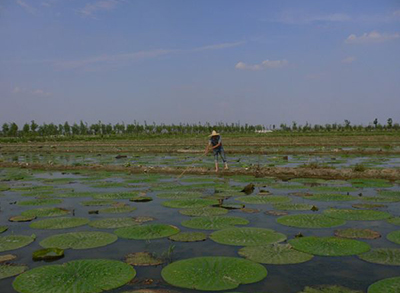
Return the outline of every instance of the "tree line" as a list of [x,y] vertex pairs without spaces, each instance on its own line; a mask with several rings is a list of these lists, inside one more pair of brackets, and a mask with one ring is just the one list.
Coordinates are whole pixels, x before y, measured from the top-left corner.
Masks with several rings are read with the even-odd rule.
[[163,134],[207,134],[216,129],[220,132],[225,133],[251,133],[268,129],[281,132],[324,132],[347,131],[364,131],[385,130],[396,131],[400,130],[400,123],[394,123],[392,118],[388,118],[385,124],[379,123],[378,119],[374,119],[369,125],[352,125],[350,121],[345,119],[344,123],[323,124],[325,125],[315,124],[313,125],[308,123],[301,125],[294,121],[290,124],[271,125],[267,126],[263,125],[254,125],[235,123],[230,124],[221,122],[214,124],[207,123],[187,124],[151,124],[134,122],[130,124],[120,123],[112,124],[110,123],[106,124],[101,122],[90,124],[83,122],[70,124],[66,121],[64,124],[44,123],[40,125],[33,120],[29,123],[25,123],[21,129],[15,122],[3,123],[0,134],[3,137],[31,137],[38,136],[42,137],[51,136],[98,136],[121,135]]

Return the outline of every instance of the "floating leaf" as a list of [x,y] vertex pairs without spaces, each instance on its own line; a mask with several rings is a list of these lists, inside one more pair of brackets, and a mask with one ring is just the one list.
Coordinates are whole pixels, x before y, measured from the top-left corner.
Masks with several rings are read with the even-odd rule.
[[217,291],[237,288],[240,284],[248,284],[260,281],[267,276],[267,271],[262,265],[243,259],[231,257],[199,257],[177,261],[167,266],[162,270],[161,275],[166,282],[174,286],[184,288],[207,291]]
[[146,196],[136,196],[136,197],[129,199],[131,202],[149,202],[153,200],[152,197]]
[[224,204],[220,205],[221,208],[228,209],[228,210],[233,209],[241,209],[245,207],[245,205],[243,204],[227,203],[228,204]]
[[387,197],[400,197],[400,191],[396,190],[398,191],[392,190],[379,190],[378,193],[379,195]]
[[99,213],[113,213],[111,214],[120,213],[128,213],[133,211],[136,210],[136,207],[126,206],[115,206],[117,207],[112,207],[101,209],[100,208]]
[[350,228],[346,228],[348,229],[340,229],[335,231],[335,236],[342,237],[342,238],[363,239],[376,239],[381,237],[381,233],[368,229]]
[[101,199],[99,199],[101,200],[93,200],[81,202],[82,205],[87,206],[105,206],[110,205],[117,202],[113,201],[114,200]]
[[73,217],[62,217],[58,218],[54,218],[37,221],[34,222],[30,224],[31,229],[32,228],[39,229],[63,229],[77,227],[85,225],[89,223],[89,220],[85,218]]
[[61,292],[97,293],[117,288],[125,284],[135,277],[136,272],[133,267],[123,262],[113,260],[93,259],[88,260],[76,260],[65,263],[61,265],[51,265],[41,266],[28,271],[16,278],[13,283],[13,288],[20,293],[36,293]]
[[377,249],[373,249],[368,252],[358,255],[359,258],[368,262],[380,264],[385,265],[400,266],[400,249],[392,248],[375,248]]
[[348,181],[355,187],[362,188],[381,188],[392,187],[392,185],[388,180],[382,179],[352,179]]
[[174,200],[163,202],[163,206],[174,208],[197,208],[204,207],[212,205],[215,205],[219,203],[218,200],[204,199],[199,199],[195,198],[197,199],[188,199]]
[[60,216],[68,214],[69,212],[68,210],[61,208],[37,208],[39,209],[34,209],[25,211],[21,213],[22,216],[33,217],[49,217]]
[[400,226],[400,217],[390,217],[392,218],[388,218],[387,221],[388,222],[394,225]]
[[121,228],[115,230],[115,234],[122,238],[131,239],[142,240],[155,239],[167,237],[176,234],[180,231],[177,227],[171,225],[161,224],[146,224],[148,225],[133,226]]
[[6,226],[0,226],[0,234],[8,230],[8,227]]
[[246,225],[250,222],[246,219],[238,217],[226,216],[212,216],[210,217],[197,217],[181,222],[182,226],[194,229],[215,230],[223,229],[237,225]]
[[129,199],[133,197],[138,195],[138,192],[121,192],[119,193],[98,193],[94,195],[93,196],[94,199]]
[[205,207],[203,208],[198,208],[184,209],[179,211],[181,214],[189,216],[201,217],[202,216],[216,216],[226,214],[229,212],[227,210],[223,208],[213,207]]
[[105,246],[112,243],[116,241],[118,237],[116,235],[104,232],[70,232],[72,233],[57,234],[44,239],[39,243],[41,247],[48,248],[52,248],[54,247],[64,249],[86,249],[100,247]]
[[322,285],[324,286],[309,287],[305,287],[305,289],[298,293],[363,293],[362,291],[354,290],[344,287],[335,285],[331,286],[332,285]]
[[289,243],[296,249],[303,252],[315,255],[326,256],[345,256],[359,254],[366,252],[370,250],[370,246],[367,244],[358,240],[346,239],[335,237],[322,237],[311,236],[307,237],[302,237],[289,240]]
[[96,192],[71,192],[67,193],[62,193],[57,195],[58,197],[67,198],[73,198],[88,197],[92,197],[99,194]]
[[140,225],[140,222],[133,218],[127,217],[123,217],[119,218],[109,218],[101,219],[89,222],[89,226],[91,226],[97,228],[118,228],[131,226]]
[[136,252],[138,253],[134,253],[128,254],[125,258],[125,262],[129,264],[129,265],[138,266],[156,266],[164,263],[164,261],[160,258],[155,257],[154,255],[148,252]]
[[62,200],[58,199],[36,199],[34,200],[22,201],[18,202],[18,205],[25,206],[32,206],[49,205],[53,205],[62,203]]
[[23,265],[6,264],[2,264],[1,266],[0,264],[0,280],[3,279],[21,274],[22,273],[28,269],[28,267]]
[[34,241],[36,237],[35,235],[28,236],[22,235],[9,235],[7,236],[0,236],[0,252],[2,252],[17,249],[28,245]]
[[394,231],[388,234],[387,237],[388,240],[398,244],[400,244],[400,230],[396,230],[398,231]]
[[240,249],[238,253],[242,256],[250,260],[261,263],[266,264],[293,264],[302,263],[311,260],[313,257],[313,255],[295,250],[291,245],[287,244],[272,244],[274,245],[260,246],[251,246],[245,247]]
[[325,192],[354,192],[358,190],[357,188],[345,186],[317,186],[309,188],[314,191]]
[[321,193],[319,194],[307,194],[307,196],[302,196],[306,199],[314,200],[319,201],[353,201],[358,199],[354,196],[341,194],[327,193]]
[[280,204],[275,204],[273,205],[274,209],[281,210],[311,210],[313,206],[314,205],[309,204],[295,203],[278,203]]
[[379,220],[386,219],[390,217],[390,214],[386,212],[381,211],[369,210],[364,210],[342,209],[329,209],[324,211],[324,215],[334,218],[338,219],[349,220],[358,220],[362,221],[375,220]]
[[400,277],[393,277],[395,278],[390,278],[384,279],[374,283],[368,287],[368,293],[396,293],[400,291]]
[[362,199],[361,200],[370,202],[385,203],[398,202],[400,201],[400,197],[396,198],[397,197],[383,196],[367,196],[369,197],[364,196],[360,198]]
[[353,204],[352,207],[359,209],[371,209],[382,208],[387,207],[387,205],[379,204]]
[[33,220],[37,218],[36,216],[13,216],[9,218],[9,221],[12,222],[28,222]]
[[345,220],[339,219],[335,219],[324,215],[318,214],[297,214],[295,215],[289,215],[283,216],[277,219],[277,223],[287,226],[305,228],[327,228],[339,226],[345,224]]
[[186,242],[193,242],[204,241],[207,239],[207,235],[205,233],[201,232],[180,232],[180,233],[170,236],[169,239],[173,241]]
[[157,194],[157,197],[167,199],[181,199],[198,198],[204,195],[200,192],[169,192],[167,193],[161,193]]
[[216,242],[221,244],[241,246],[257,246],[271,244],[281,242],[286,240],[286,236],[271,229],[258,228],[248,227],[238,228],[234,227],[213,232],[210,236],[211,239]]
[[236,198],[236,200],[246,203],[253,204],[264,204],[277,203],[281,203],[290,202],[291,200],[289,197],[283,196],[268,195],[264,196],[256,195],[252,195],[254,196],[244,196]]
[[64,257],[64,251],[63,249],[55,248],[44,248],[46,249],[41,249],[34,252],[33,251],[32,258],[35,261],[45,260],[46,261],[59,259],[63,257]]
[[12,254],[9,254],[5,255],[0,255],[0,263],[7,262],[14,260],[18,257],[17,256]]

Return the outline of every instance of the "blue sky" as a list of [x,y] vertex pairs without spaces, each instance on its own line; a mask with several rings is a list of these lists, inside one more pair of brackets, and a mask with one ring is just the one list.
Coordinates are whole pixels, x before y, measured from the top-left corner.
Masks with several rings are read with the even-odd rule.
[[154,121],[158,123],[235,122],[267,125],[293,122],[319,124],[348,121],[367,124],[377,117],[383,123],[389,117],[400,123],[400,1],[390,0],[373,1],[363,0],[267,1],[205,0],[0,0],[0,123],[14,121],[18,123],[29,121],[61,123],[65,121],[112,122]]

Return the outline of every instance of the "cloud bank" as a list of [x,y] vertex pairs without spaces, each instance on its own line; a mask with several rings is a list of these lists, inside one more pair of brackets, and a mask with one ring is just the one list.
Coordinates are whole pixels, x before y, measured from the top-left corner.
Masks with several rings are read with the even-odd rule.
[[381,33],[375,30],[368,33],[365,33],[359,36],[352,34],[348,36],[345,42],[349,44],[354,44],[375,43],[379,43],[388,41],[400,38],[400,34],[398,33],[391,33],[393,34],[387,33]]
[[234,68],[241,70],[247,70],[256,71],[268,69],[273,68],[280,68],[284,67],[288,65],[288,61],[286,59],[278,60],[269,60],[267,59],[258,64],[247,64],[241,61],[236,64]]

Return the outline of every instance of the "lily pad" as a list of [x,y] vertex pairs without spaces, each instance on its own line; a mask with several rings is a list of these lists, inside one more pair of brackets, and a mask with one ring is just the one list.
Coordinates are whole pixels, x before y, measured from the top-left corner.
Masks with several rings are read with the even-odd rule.
[[198,198],[204,195],[200,192],[169,192],[167,193],[161,193],[157,194],[157,197],[165,199],[181,199]]
[[400,230],[396,230],[398,231],[394,231],[388,234],[387,237],[388,240],[395,243],[400,244]]
[[387,221],[389,223],[395,225],[400,226],[400,217],[390,217],[392,218],[388,218]]
[[284,203],[292,201],[289,197],[283,196],[268,195],[264,196],[256,195],[252,195],[254,196],[242,196],[235,199],[244,203],[253,204],[263,204],[280,203]]
[[47,261],[59,259],[63,257],[64,257],[64,251],[63,249],[55,248],[44,248],[46,249],[41,249],[34,252],[33,251],[32,258],[35,262],[36,261],[44,260]]
[[358,190],[357,188],[346,186],[314,186],[316,187],[311,187],[310,190],[322,192],[354,192]]
[[336,236],[344,238],[361,239],[376,239],[381,237],[381,235],[379,232],[368,229],[350,228],[346,228],[348,229],[340,229],[335,231],[335,236]]
[[107,206],[117,202],[113,201],[114,200],[101,199],[99,199],[101,200],[93,200],[81,202],[82,205],[87,206]]
[[177,261],[167,266],[162,270],[161,275],[166,282],[174,286],[184,288],[207,291],[217,291],[237,288],[240,284],[248,284],[258,282],[264,279],[267,275],[267,271],[264,266],[244,259],[229,257],[199,257]]
[[339,226],[345,224],[345,220],[331,218],[327,216],[319,214],[298,214],[294,215],[288,215],[280,217],[277,220],[278,223],[286,226],[304,228],[327,228]]
[[222,244],[240,246],[257,246],[271,244],[281,242],[286,240],[286,236],[271,229],[257,228],[249,227],[245,227],[241,228],[233,227],[220,230],[213,232],[210,236],[211,239],[216,242]]
[[112,243],[116,241],[118,237],[116,235],[104,232],[70,232],[72,233],[57,234],[44,239],[39,243],[42,247],[46,248],[75,249],[87,249],[105,246]]
[[174,208],[197,208],[209,206],[219,204],[218,200],[204,199],[200,199],[197,198],[193,199],[188,199],[174,200],[163,202],[163,204],[162,205],[167,207]]
[[35,235],[28,236],[22,235],[9,235],[7,236],[0,236],[0,252],[2,252],[17,249],[28,245],[34,241],[36,237]]
[[359,209],[372,209],[383,208],[387,207],[387,205],[379,204],[353,204],[352,207]]
[[212,216],[210,217],[197,217],[181,222],[182,226],[194,229],[215,230],[223,229],[237,225],[245,225],[250,224],[248,220],[243,218],[230,216]]
[[360,200],[370,202],[382,203],[400,202],[400,197],[381,196],[364,196],[360,198],[362,199]]
[[159,258],[148,252],[136,252],[138,253],[134,253],[128,254],[125,258],[125,262],[129,264],[129,265],[138,266],[155,266],[160,265],[164,263],[163,259]]
[[109,213],[113,214],[120,213],[129,213],[137,209],[135,208],[137,207],[127,206],[115,206],[117,207],[112,207],[101,209],[100,208],[99,213]]
[[289,244],[272,244],[274,245],[260,246],[251,246],[245,247],[240,249],[238,253],[242,256],[250,260],[261,263],[266,264],[277,264],[275,265],[284,264],[293,264],[302,263],[311,260],[313,257],[313,255],[296,250]]
[[155,239],[167,237],[179,233],[180,230],[176,227],[171,225],[161,224],[146,224],[148,225],[133,226],[120,228],[114,231],[115,234],[122,238],[131,239],[142,240]]
[[350,239],[346,239],[335,237],[322,237],[310,236],[308,237],[302,237],[289,240],[289,243],[297,250],[307,253],[315,255],[324,256],[344,256],[360,254],[366,252],[370,250],[370,246],[363,242],[356,240]]
[[305,287],[305,289],[298,293],[363,293],[362,291],[354,290],[345,287],[334,285],[322,285],[324,286],[309,287]]
[[368,293],[396,293],[400,291],[400,277],[393,277],[395,278],[390,278],[384,279],[374,283],[368,287]]
[[228,203],[220,205],[220,207],[228,210],[241,209],[245,207],[245,205],[243,204]]
[[400,249],[392,248],[375,248],[377,249],[373,249],[368,252],[358,255],[359,258],[368,262],[380,264],[385,265],[400,266]]
[[0,265],[0,280],[3,279],[21,274],[22,273],[28,269],[28,267],[24,265],[5,264],[1,264],[3,265]]
[[400,197],[400,191],[392,190],[379,190],[378,193],[379,195],[387,197]]
[[369,210],[364,210],[342,209],[329,209],[322,212],[327,216],[333,218],[347,220],[357,220],[362,221],[379,220],[386,219],[390,217],[390,214],[386,212],[381,211]]
[[36,200],[32,200],[22,201],[18,202],[18,205],[25,206],[34,206],[49,205],[53,205],[62,203],[62,200],[58,199],[34,199]]
[[65,215],[69,213],[69,211],[65,209],[61,208],[37,208],[39,209],[34,209],[25,211],[21,213],[22,216],[33,217],[52,217]]
[[9,221],[12,222],[28,222],[33,220],[37,218],[36,216],[13,216],[9,218]]
[[348,181],[355,187],[360,188],[381,188],[392,187],[392,185],[388,180],[382,179],[352,179]]
[[0,234],[8,230],[8,227],[6,226],[0,226]]
[[136,197],[129,199],[131,202],[149,202],[153,200],[153,198],[148,196],[136,196]]
[[5,255],[0,255],[0,263],[9,262],[16,259],[17,257],[17,256],[12,254],[9,254]]
[[170,236],[169,239],[173,241],[186,242],[193,242],[204,241],[207,239],[207,235],[205,233],[201,232],[180,232],[180,233]]
[[96,199],[129,199],[133,197],[138,195],[138,192],[121,192],[119,193],[100,193],[93,195],[93,198]]
[[77,227],[85,225],[89,223],[89,220],[85,218],[73,217],[62,217],[58,218],[54,218],[37,221],[34,222],[30,224],[31,229],[32,228],[39,229],[63,229]]
[[180,213],[184,215],[197,217],[206,216],[216,216],[226,214],[229,212],[227,210],[223,208],[213,207],[205,207],[203,208],[198,208],[184,209],[179,211]]
[[278,203],[280,204],[275,204],[273,205],[274,209],[281,210],[311,210],[313,206],[314,205],[309,204],[297,203]]
[[136,220],[136,219],[128,217],[122,217],[118,218],[109,218],[101,219],[89,222],[89,226],[91,226],[97,228],[119,228],[131,226],[140,225],[141,223]]
[[319,193],[317,194],[311,194],[306,196],[302,196],[306,199],[314,200],[319,201],[353,201],[358,199],[354,196],[342,194],[328,193]]
[[127,283],[136,276],[136,272],[132,266],[122,262],[113,260],[94,259],[88,260],[76,260],[65,263],[61,265],[51,265],[41,266],[28,271],[16,278],[13,283],[13,288],[20,293],[35,293],[58,292],[66,292],[97,293],[117,288]]

